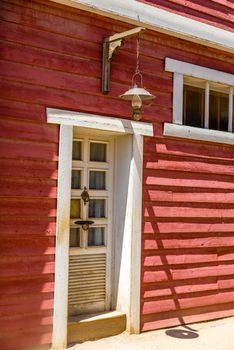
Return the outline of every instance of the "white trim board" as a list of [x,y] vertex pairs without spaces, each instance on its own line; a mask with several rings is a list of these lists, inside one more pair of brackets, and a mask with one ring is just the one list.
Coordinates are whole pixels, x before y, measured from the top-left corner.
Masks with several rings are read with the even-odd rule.
[[117,133],[138,134],[144,136],[153,136],[153,125],[150,123],[132,121],[132,120],[101,116],[99,115],[84,113],[70,111],[66,111],[55,109],[47,108],[47,122],[51,123],[76,126],[94,129],[99,129],[112,132]]
[[212,69],[197,65],[192,64],[182,61],[166,58],[165,61],[165,70],[171,72],[198,78],[207,80],[223,84],[234,86],[234,74],[226,73],[218,70]]
[[218,49],[233,53],[234,51],[234,33],[186,17],[140,2],[136,0],[82,0],[49,0],[51,1],[94,13],[111,18],[123,21],[138,26],[142,26],[149,29],[167,34]]
[[[59,154],[58,175],[57,215],[56,230],[56,242],[55,275],[54,300],[53,331],[52,348],[57,350],[66,348],[67,342],[67,313],[68,307],[67,303],[68,297],[68,285],[69,247],[70,215],[71,178],[72,160],[72,144],[73,130],[72,126],[60,125],[60,132]],[[66,300],[66,302],[61,302],[62,300]]]
[[[118,272],[119,279],[115,299],[116,309],[125,313],[127,317],[127,330],[131,333],[140,333],[140,299],[141,233],[142,207],[142,179],[143,157],[143,136],[153,136],[153,125],[149,123],[135,122],[134,121],[75,112],[47,108],[47,122],[60,124],[59,178],[58,185],[58,204],[56,242],[55,277],[54,315],[53,326],[53,340],[52,349],[57,350],[67,347],[67,322],[68,266],[70,214],[71,171],[72,155],[73,126],[78,127],[91,131],[106,132],[116,135],[116,158],[118,158],[118,168],[114,202],[116,210],[115,227],[115,236],[122,237],[123,248],[119,247],[120,239],[116,239],[115,248],[116,257],[119,263]],[[120,282],[126,280],[127,285]]]
[[223,144],[234,145],[234,135],[233,133],[215,130],[200,128],[182,125],[168,123],[164,123],[164,130],[163,135],[166,136],[179,138],[183,138],[193,140],[210,142],[215,143],[219,143]]

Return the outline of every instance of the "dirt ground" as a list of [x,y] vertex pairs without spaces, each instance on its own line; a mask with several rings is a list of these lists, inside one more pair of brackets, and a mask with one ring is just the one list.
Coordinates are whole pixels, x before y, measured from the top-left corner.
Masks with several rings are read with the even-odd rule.
[[181,326],[168,329],[147,332],[137,335],[130,335],[125,332],[119,335],[94,341],[88,341],[81,344],[77,344],[69,347],[69,350],[234,350],[234,317],[232,317],[214,321],[206,322],[185,326]]

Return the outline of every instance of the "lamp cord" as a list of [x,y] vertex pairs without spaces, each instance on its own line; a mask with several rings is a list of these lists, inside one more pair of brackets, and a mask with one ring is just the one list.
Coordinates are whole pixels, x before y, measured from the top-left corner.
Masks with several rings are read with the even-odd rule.
[[135,72],[132,78],[132,87],[134,87],[134,81],[137,76],[139,76],[140,77],[141,87],[143,87],[143,79],[139,66],[139,58],[140,46],[140,42],[139,33],[137,39],[136,57],[136,67]]

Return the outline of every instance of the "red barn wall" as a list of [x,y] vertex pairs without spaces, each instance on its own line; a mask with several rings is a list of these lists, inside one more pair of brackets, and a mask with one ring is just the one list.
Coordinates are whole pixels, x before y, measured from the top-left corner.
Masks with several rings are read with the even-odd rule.
[[156,7],[196,20],[230,31],[234,31],[234,4],[232,0],[169,0],[142,0],[140,1]]
[[[1,26],[0,30],[1,50],[0,71],[1,75],[0,180],[1,193],[0,212],[1,277],[0,321],[2,331],[0,335],[1,348],[5,350],[24,350],[50,347],[52,335],[53,295],[58,153],[58,126],[46,124],[45,107],[52,107],[120,117],[131,118],[131,107],[117,97],[129,88],[134,68],[136,43],[135,39],[128,39],[113,60],[111,68],[111,93],[107,96],[101,95],[101,43],[104,37],[131,28],[122,23],[51,3],[40,1],[8,0],[1,2]],[[143,330],[194,320],[194,314],[199,319],[229,315],[234,309],[233,281],[234,253],[233,247],[234,233],[233,206],[234,202],[233,173],[234,158],[233,149],[229,147],[165,139],[162,135],[162,123],[172,119],[172,74],[164,71],[165,56],[233,73],[233,57],[225,53],[164,35],[148,31],[142,36],[140,62],[144,78],[144,85],[157,97],[150,108],[144,110],[144,120],[154,123],[155,137],[145,141],[144,171],[144,188],[141,309]]]

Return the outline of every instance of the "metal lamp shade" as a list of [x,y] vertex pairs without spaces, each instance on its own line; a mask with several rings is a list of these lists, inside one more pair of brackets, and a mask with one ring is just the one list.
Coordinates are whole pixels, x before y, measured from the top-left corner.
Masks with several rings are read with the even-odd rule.
[[125,100],[131,101],[133,98],[133,96],[137,96],[136,95],[140,97],[142,101],[145,100],[150,100],[155,98],[155,96],[149,93],[146,89],[137,87],[137,85],[135,85],[135,86],[127,91],[123,94],[119,96],[121,98]]

